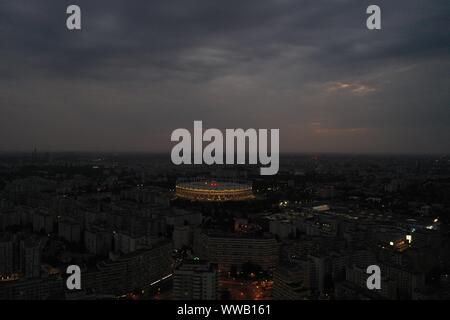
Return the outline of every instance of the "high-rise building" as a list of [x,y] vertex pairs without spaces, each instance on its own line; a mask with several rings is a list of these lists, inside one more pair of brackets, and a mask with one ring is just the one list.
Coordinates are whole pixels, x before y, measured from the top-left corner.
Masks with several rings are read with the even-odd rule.
[[82,286],[86,292],[100,294],[110,294],[119,295],[129,293],[138,290],[143,290],[152,286],[152,284],[158,282],[171,276],[173,271],[172,266],[173,263],[171,254],[173,249],[171,241],[162,241],[149,248],[142,248],[113,260],[106,260],[98,263],[95,270],[88,270],[83,273]]
[[386,277],[382,276],[380,280],[380,289],[369,290],[367,287],[367,283],[368,275],[365,268],[363,268],[356,266],[350,266],[346,268],[346,280],[338,284],[335,289],[337,298],[340,299],[397,299],[397,294],[396,283],[392,280]]
[[328,257],[324,255],[309,255],[308,257],[310,269],[310,287],[314,290],[319,293],[323,292],[325,288],[325,277],[330,269],[329,261]]
[[307,267],[306,268],[299,263],[292,263],[294,264],[284,265],[276,269],[274,273],[273,286],[273,300],[298,300],[307,299],[310,294],[309,285],[309,271]]
[[33,216],[33,222],[32,220],[33,226],[33,231],[36,232],[42,232],[49,233],[53,232],[54,217],[50,214],[47,212],[36,212]]
[[280,245],[272,235],[256,236],[247,235],[243,236],[232,233],[212,232],[195,232],[194,239],[194,253],[200,258],[219,265],[219,270],[228,270],[232,267],[240,269],[242,265],[249,262],[258,266],[265,270],[272,270],[279,264]]
[[41,271],[41,261],[42,251],[41,244],[39,240],[32,238],[21,241],[20,247],[21,255],[21,263],[22,271],[26,278],[36,278],[40,277]]
[[412,270],[406,269],[402,267],[397,266],[384,263],[380,265],[382,274],[384,274],[386,277],[395,281],[398,292],[400,296],[408,299],[412,297],[415,291],[424,288],[425,284],[425,276],[423,273],[419,273]]
[[7,234],[6,234],[0,237],[0,279],[9,275],[14,272],[13,271],[14,264],[13,262],[14,256],[13,247],[14,249],[13,241],[11,236]]
[[58,236],[64,239],[69,242],[75,243],[79,243],[81,239],[81,227],[80,223],[74,221],[68,220],[63,220],[58,222]]
[[64,294],[65,282],[60,276],[49,276],[51,277],[27,279],[22,279],[15,281],[8,281],[0,283],[0,300],[35,300],[60,299]]
[[113,233],[108,231],[107,229],[101,228],[93,227],[85,231],[84,237],[84,241],[86,248],[88,252],[93,254],[106,256],[112,248],[113,237]]
[[192,244],[192,231],[190,226],[175,226],[173,233],[173,241],[174,249],[180,249],[184,247],[185,246],[191,246]]
[[175,270],[174,275],[174,291],[175,299],[186,300],[214,300],[218,299],[218,276],[216,268],[209,263],[198,261],[194,261],[184,264]]
[[119,232],[115,234],[114,235],[114,241],[115,251],[120,253],[127,254],[131,253],[137,250],[141,247],[146,245],[146,240],[145,236],[134,236],[130,234],[123,232]]

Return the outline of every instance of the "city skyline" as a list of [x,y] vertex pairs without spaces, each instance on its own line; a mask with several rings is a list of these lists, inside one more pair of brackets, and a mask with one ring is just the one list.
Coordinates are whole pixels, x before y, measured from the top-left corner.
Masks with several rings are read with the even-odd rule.
[[190,127],[194,120],[202,120],[208,128],[279,128],[281,153],[358,153],[407,154],[450,153],[450,119],[448,115],[450,50],[448,16],[450,10],[447,1],[376,1],[382,10],[382,29],[373,31],[365,28],[367,1],[260,1],[216,3],[205,1],[167,3],[162,1],[135,1],[132,5],[119,1],[76,1],[82,10],[82,31],[70,32],[65,27],[66,7],[70,4],[44,0],[25,4],[15,1],[3,1],[0,6],[0,38],[3,44],[0,57],[0,151],[31,151],[35,148],[45,151],[137,152],[168,153],[173,145],[169,133],[178,128]]
[[258,169],[249,167],[174,166],[164,158],[128,155],[56,154],[49,156],[38,153],[0,156],[0,300],[139,300],[157,303],[162,300],[173,300],[172,306],[193,307],[196,302],[187,300],[227,301],[258,300],[269,308],[279,300],[368,300],[446,300],[450,295],[448,217],[450,181],[449,157],[315,156],[292,156],[282,163],[281,171],[273,176],[261,176]]

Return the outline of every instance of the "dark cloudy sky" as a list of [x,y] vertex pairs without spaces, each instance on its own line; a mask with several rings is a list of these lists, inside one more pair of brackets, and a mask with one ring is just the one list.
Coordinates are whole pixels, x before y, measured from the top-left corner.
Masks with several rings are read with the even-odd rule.
[[[104,0],[0,0],[0,150],[31,150],[35,147],[41,150],[134,151],[168,151],[173,146],[169,136],[175,128],[192,128],[194,120],[203,120],[204,126],[222,128],[280,128],[281,151],[306,152],[364,152],[437,153],[450,151],[450,0],[178,0],[144,1]],[[65,28],[66,6],[77,3],[81,7],[83,30],[71,33]],[[382,31],[370,31],[365,28],[366,9],[369,4],[378,4],[382,10]]]

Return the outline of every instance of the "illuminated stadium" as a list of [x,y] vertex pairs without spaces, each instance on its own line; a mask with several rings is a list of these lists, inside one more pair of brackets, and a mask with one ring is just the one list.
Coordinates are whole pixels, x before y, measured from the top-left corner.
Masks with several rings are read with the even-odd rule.
[[179,181],[176,186],[176,197],[196,201],[222,202],[227,201],[241,201],[254,199],[251,183],[240,181],[231,181],[207,179],[199,179],[195,180]]

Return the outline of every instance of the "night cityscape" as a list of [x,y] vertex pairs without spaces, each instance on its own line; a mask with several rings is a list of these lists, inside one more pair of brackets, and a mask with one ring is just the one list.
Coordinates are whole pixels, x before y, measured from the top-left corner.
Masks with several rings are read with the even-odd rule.
[[[180,299],[285,300],[320,299],[448,299],[450,292],[449,203],[450,183],[450,157],[443,156],[282,155],[282,169],[276,176],[262,177],[252,166],[214,167],[173,166],[164,155],[43,153],[36,150],[29,154],[3,154],[0,163],[1,181],[0,238],[0,299]],[[381,290],[373,292],[366,287],[366,267],[374,264],[379,265],[383,274]],[[71,291],[66,288],[66,267],[77,264],[82,270],[82,290]],[[244,182],[251,188],[252,197],[220,198],[210,193],[242,191],[235,186]],[[186,181],[196,181],[206,195],[187,197],[177,189],[186,187]]]
[[448,0],[333,0],[137,0],[130,2],[121,0],[33,1],[1,0],[0,13],[0,303],[37,303],[53,311],[46,303],[71,305],[67,310],[81,309],[70,303],[90,301],[115,305],[146,305],[181,319],[244,316],[270,317],[292,308],[295,313],[305,305],[373,301],[421,301],[450,300],[450,8]]

